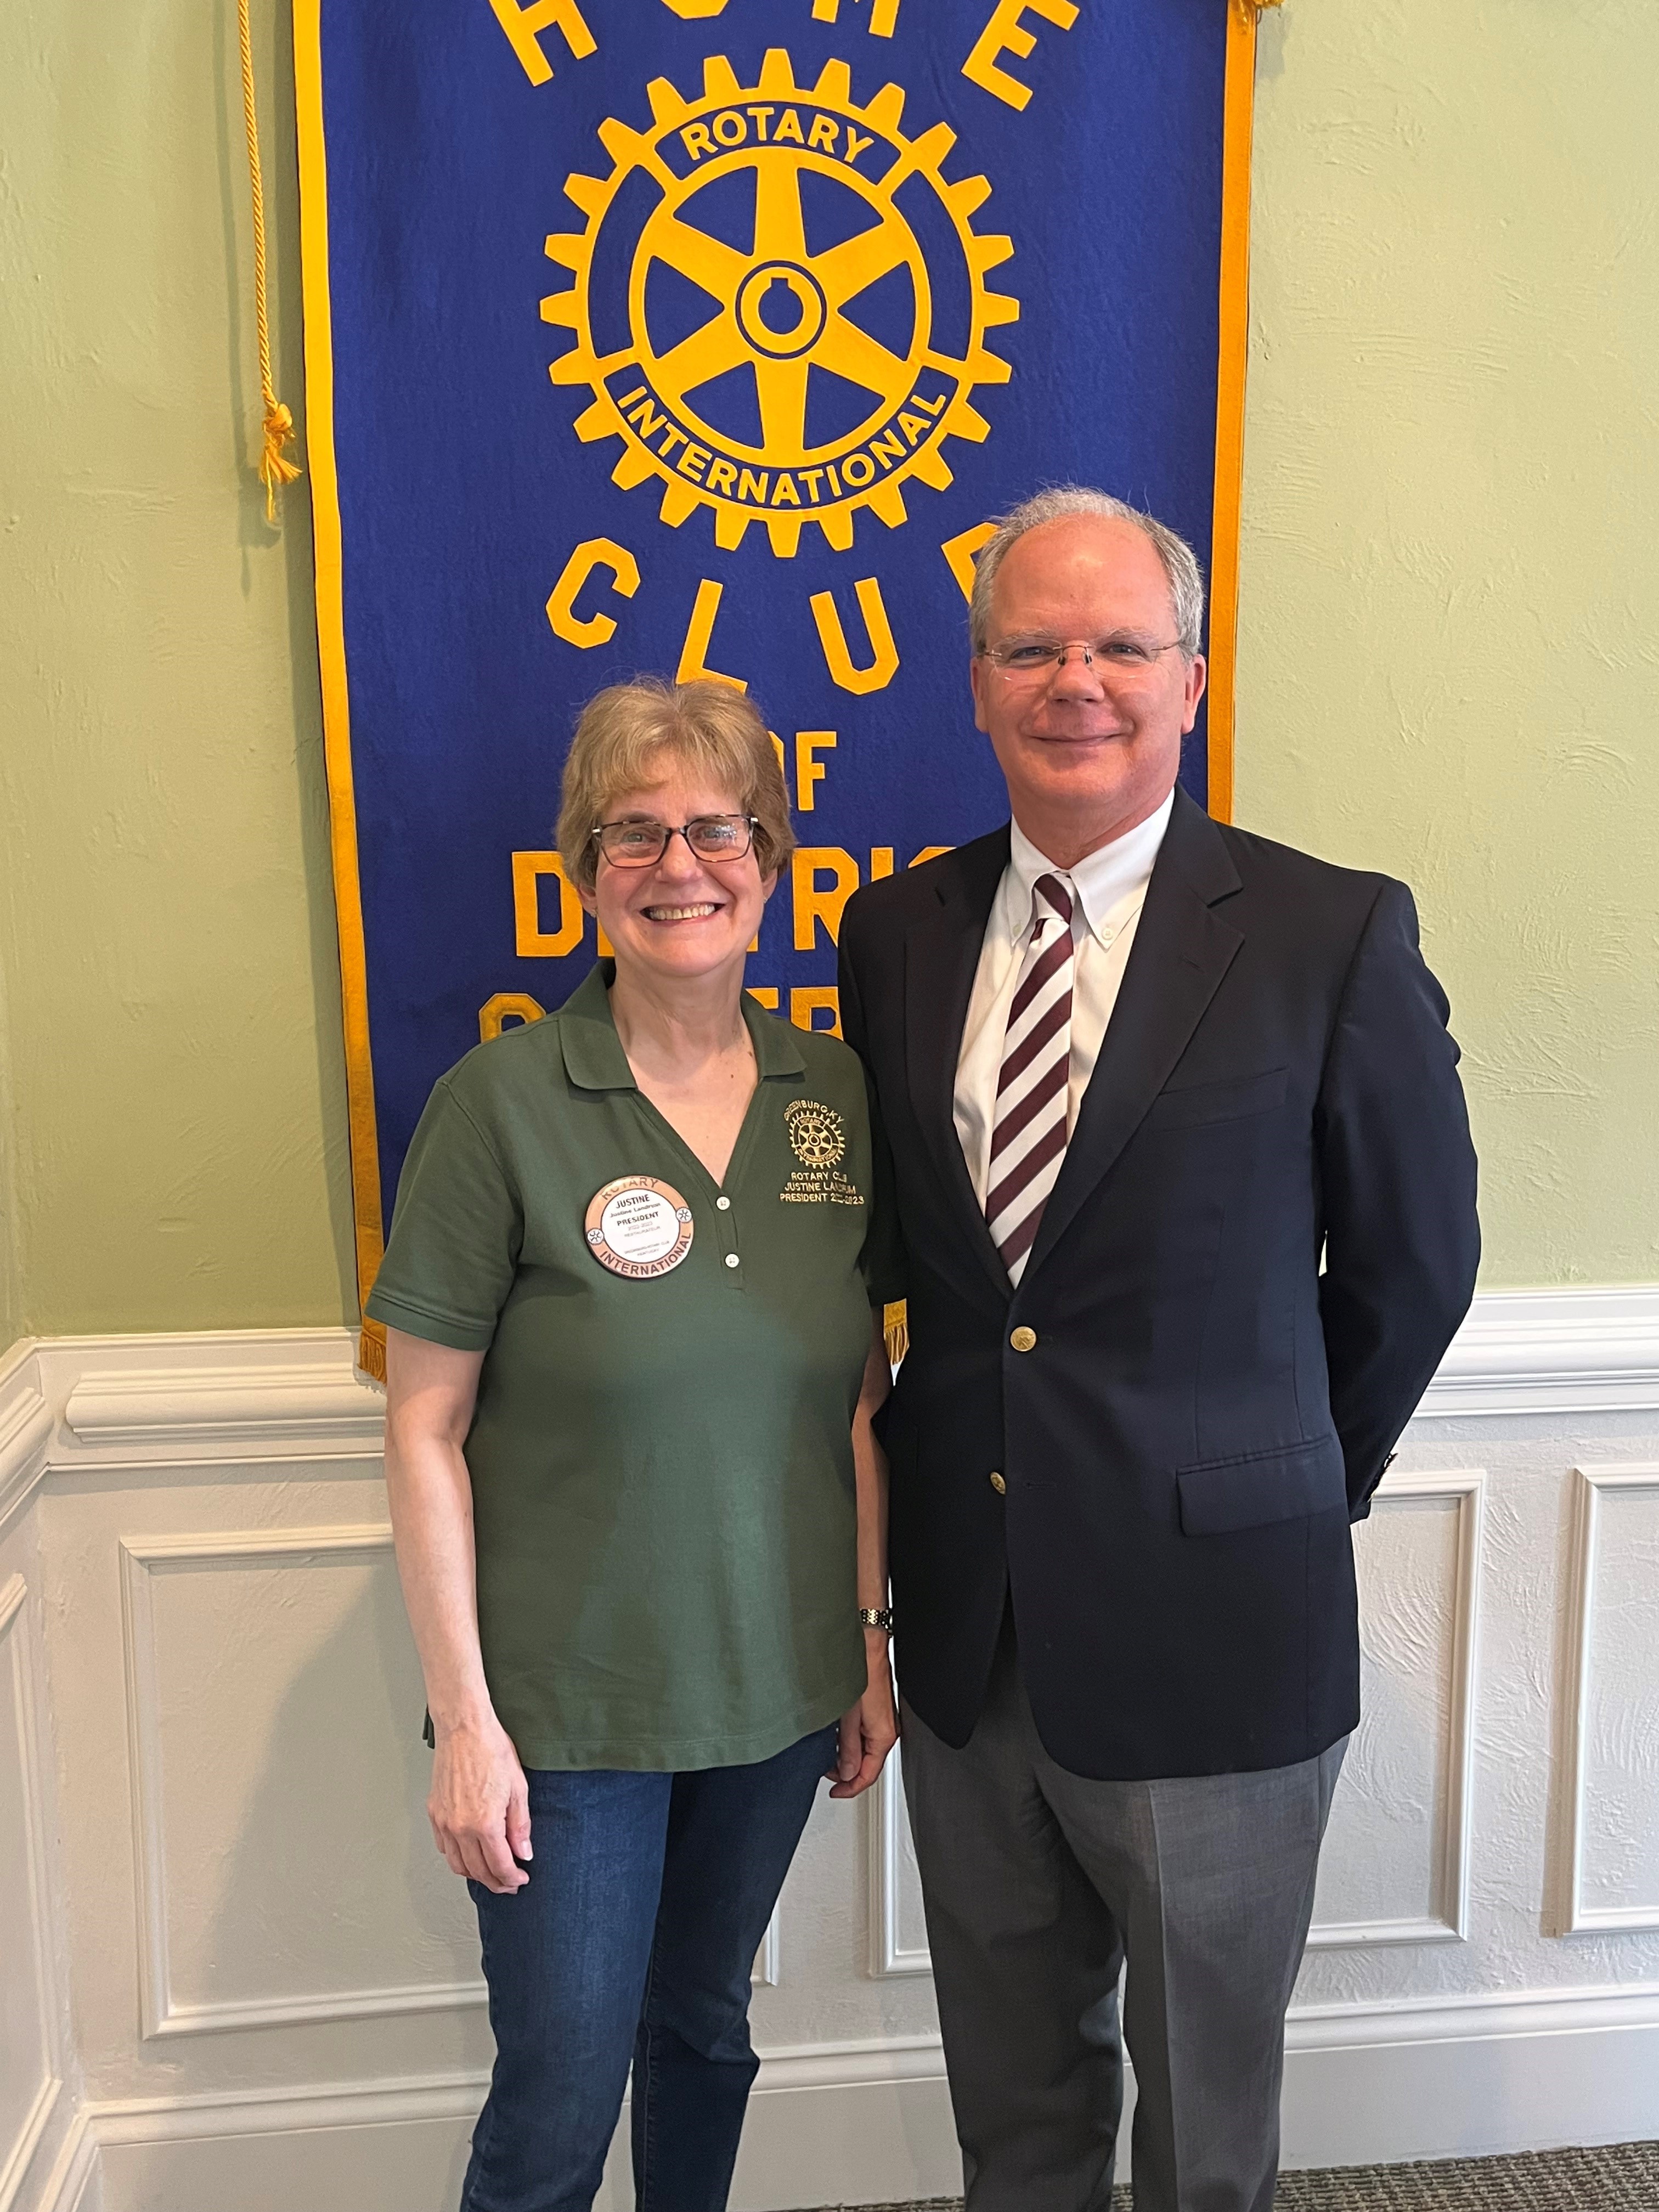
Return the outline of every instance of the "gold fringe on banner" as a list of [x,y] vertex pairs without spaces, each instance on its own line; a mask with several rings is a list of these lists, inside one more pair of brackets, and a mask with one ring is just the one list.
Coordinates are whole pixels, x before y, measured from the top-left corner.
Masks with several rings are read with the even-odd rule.
[[884,1309],[884,1333],[889,1364],[896,1369],[903,1362],[908,1350],[908,1301],[900,1300],[886,1304]]
[[387,1377],[386,1336],[384,1323],[365,1316],[361,1326],[357,1366],[364,1375],[382,1385],[386,1384]]
[[237,0],[246,131],[251,178],[253,226],[255,312],[264,413],[263,445],[258,471],[265,488],[267,521],[276,524],[278,489],[300,478],[301,469],[286,457],[282,448],[295,434],[291,411],[276,398],[273,383],[267,309],[266,247],[261,167],[258,149],[249,0]]

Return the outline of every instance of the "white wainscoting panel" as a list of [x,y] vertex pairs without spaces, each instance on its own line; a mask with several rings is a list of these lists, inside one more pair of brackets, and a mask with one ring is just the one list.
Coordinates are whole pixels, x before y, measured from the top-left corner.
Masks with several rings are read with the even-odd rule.
[[1559,1861],[1563,1896],[1557,1917],[1559,1932],[1659,1930],[1659,1462],[1581,1467],[1575,1471],[1575,1516]]
[[1362,1718],[1350,1746],[1322,1855],[1310,1949],[1460,1941],[1468,1934],[1484,1474],[1478,1469],[1386,1474],[1368,1520],[1355,1531],[1362,1659]]
[[920,1876],[904,1800],[902,1749],[896,1747],[874,1789],[869,1793],[870,1972],[876,1978],[932,1974]]
[[[477,1951],[466,1894],[433,1852],[423,1811],[428,1757],[415,1736],[422,1685],[400,1607],[389,1528],[384,1524],[124,1540],[121,1551],[136,1842],[144,1914],[140,1973],[147,2037],[438,2011],[483,2002],[483,1980],[461,1966]],[[386,1881],[388,1854],[404,1878]]]
[[[61,1340],[0,1358],[0,1593],[21,1570],[28,1595],[0,1630],[0,2212],[450,2212],[489,2056],[470,1905],[428,1841],[419,1674],[398,1600],[376,1468],[382,1400],[356,1375],[344,1330]],[[1342,2164],[1659,2134],[1659,1288],[1483,1296],[1436,1380],[1357,1546],[1364,1616],[1366,1718],[1336,1800],[1311,1947],[1287,2029],[1286,2162]],[[756,1966],[755,2039],[763,2057],[732,2203],[737,2212],[947,2195],[960,2181],[898,1763],[864,1809],[819,1803]],[[56,1746],[16,1750],[17,1676],[46,1673]],[[74,2041],[58,1944],[27,1869],[32,1850],[64,1892]],[[20,1916],[35,1947],[26,2006],[11,2004]],[[629,2201],[618,2153],[601,2203],[616,2212]],[[18,1844],[12,1806],[32,1793],[34,1842]],[[7,1793],[30,1756],[42,1787]]]
[[7,2212],[18,2199],[24,2179],[63,2088],[56,2031],[46,1889],[41,1771],[37,1735],[27,1585],[20,1573],[0,1581],[0,2212]]

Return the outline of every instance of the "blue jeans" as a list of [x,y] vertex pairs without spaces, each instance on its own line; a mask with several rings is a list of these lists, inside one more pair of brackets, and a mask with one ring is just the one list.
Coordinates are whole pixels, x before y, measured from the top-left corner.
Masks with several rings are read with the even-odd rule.
[[836,1741],[832,1726],[756,1765],[678,1773],[600,1771],[527,1772],[533,1851],[528,1885],[509,1896],[469,1883],[477,1911],[496,2060],[462,2191],[460,2212],[588,2212],[598,2191],[632,2063],[632,2155],[638,2212],[724,2212],[750,2087],[757,2069],[747,2027],[751,1965]]

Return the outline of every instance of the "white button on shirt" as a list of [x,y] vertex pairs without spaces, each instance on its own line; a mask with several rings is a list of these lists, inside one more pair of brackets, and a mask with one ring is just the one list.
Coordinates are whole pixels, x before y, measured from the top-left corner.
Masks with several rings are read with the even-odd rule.
[[1031,928],[1035,881],[1044,873],[1056,873],[1075,890],[1072,932],[1076,947],[1067,1099],[1067,1133],[1073,1131],[1117,996],[1152,869],[1172,812],[1173,793],[1147,821],[1062,872],[1012,823],[1010,855],[988,918],[960,1049],[953,1103],[954,1122],[980,1204],[985,1201],[996,1097],[1009,1012]]

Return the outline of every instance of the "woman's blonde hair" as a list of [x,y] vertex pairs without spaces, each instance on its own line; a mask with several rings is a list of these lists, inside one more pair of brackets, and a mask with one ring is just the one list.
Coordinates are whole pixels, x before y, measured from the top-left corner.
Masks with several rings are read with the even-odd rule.
[[670,759],[701,780],[732,794],[737,810],[755,817],[754,850],[763,876],[783,869],[796,845],[778,750],[758,709],[747,696],[724,684],[702,680],[674,684],[657,677],[641,677],[599,692],[581,714],[563,773],[557,842],[568,881],[583,890],[592,890],[598,853],[592,834],[622,794],[659,781]]

